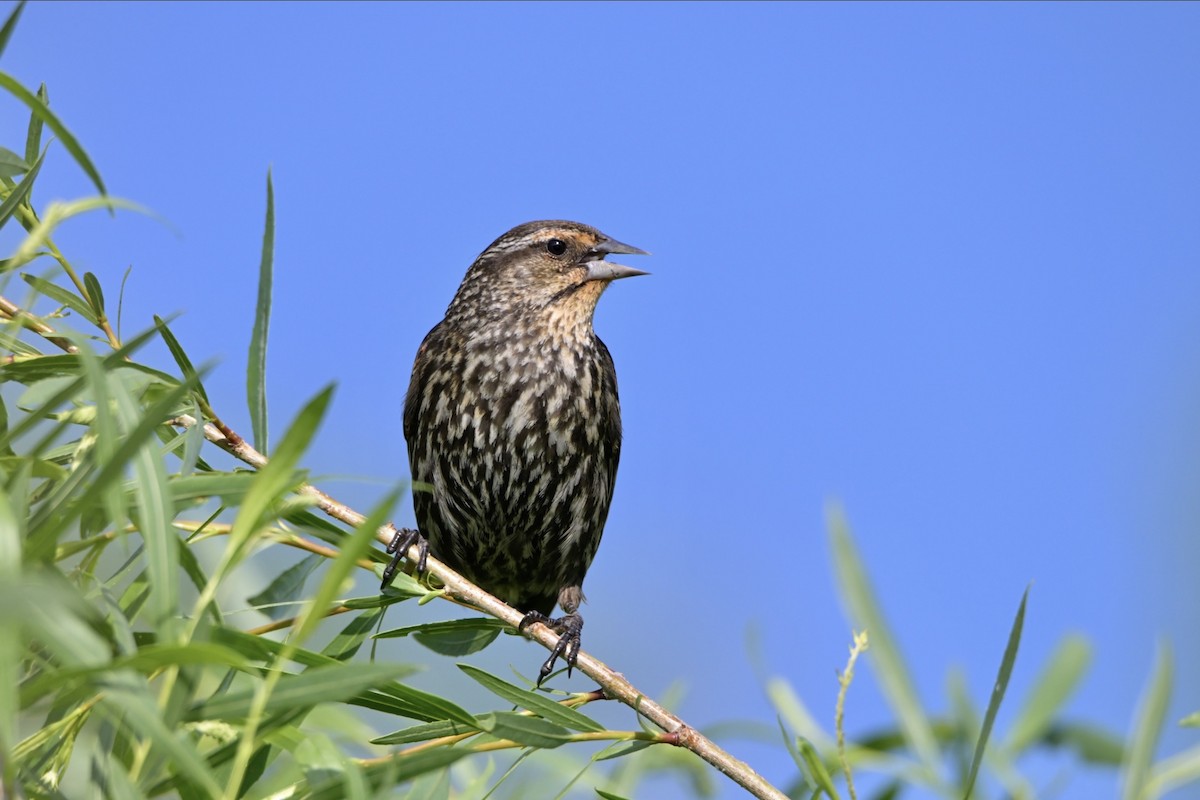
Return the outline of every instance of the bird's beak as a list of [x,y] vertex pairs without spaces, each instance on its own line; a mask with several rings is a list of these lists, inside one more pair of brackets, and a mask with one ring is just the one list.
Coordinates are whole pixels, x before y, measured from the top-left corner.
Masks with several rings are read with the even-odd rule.
[[605,256],[611,254],[649,255],[648,251],[605,237],[588,251],[588,255],[596,257],[584,263],[588,270],[587,280],[611,281],[618,279],[650,274],[647,272],[624,265],[604,261]]
[[590,252],[602,255],[611,254],[650,255],[648,252],[636,247],[605,237],[590,250]]
[[650,274],[647,272],[624,265],[600,260],[593,260],[583,264],[587,269],[587,281],[610,281],[618,279]]

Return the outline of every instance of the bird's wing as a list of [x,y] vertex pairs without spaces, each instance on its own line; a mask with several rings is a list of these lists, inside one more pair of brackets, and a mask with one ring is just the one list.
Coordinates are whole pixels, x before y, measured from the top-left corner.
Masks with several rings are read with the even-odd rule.
[[609,500],[612,497],[622,444],[622,429],[615,366],[607,348],[601,340],[597,337],[598,351],[601,363],[600,373],[605,384],[604,401],[601,411],[601,457],[605,460],[609,479],[607,488]]

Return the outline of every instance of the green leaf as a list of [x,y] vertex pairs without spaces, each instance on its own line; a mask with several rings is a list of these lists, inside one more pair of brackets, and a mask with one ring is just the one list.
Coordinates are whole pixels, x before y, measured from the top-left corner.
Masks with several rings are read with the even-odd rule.
[[998,710],[1005,694],[1018,651],[1028,596],[1029,588],[1027,587],[1022,597],[1009,637],[995,684],[984,718],[965,786],[964,799],[970,798]]
[[[347,664],[339,663],[331,666],[311,668],[300,674],[283,676],[267,701],[266,713],[272,714],[295,709],[308,708],[324,702],[342,702],[409,672],[407,665],[356,663]],[[250,709],[256,691],[252,689],[217,696],[190,708],[184,718],[190,721],[205,720],[224,720],[244,718]]]
[[499,711],[476,716],[480,728],[497,738],[510,740],[524,746],[548,749],[557,747],[570,740],[572,735],[568,729],[540,718],[509,712]]
[[267,179],[267,206],[259,273],[258,293],[249,351],[247,370],[247,383],[248,401],[255,447],[261,453],[268,453],[268,439],[266,385],[266,354],[271,305],[275,217],[273,185],[270,170]]
[[[7,437],[8,429],[8,415],[7,406],[2,396],[0,396],[0,459],[16,458],[16,454],[12,449]],[[6,473],[11,475],[17,465],[6,465]]]
[[371,740],[371,744],[384,745],[405,744],[426,741],[439,738],[479,732],[478,726],[469,725],[451,720],[441,720],[409,727]]
[[1124,778],[1121,797],[1125,800],[1139,800],[1146,796],[1145,792],[1150,776],[1150,769],[1166,715],[1173,679],[1173,661],[1171,647],[1165,642],[1159,645],[1152,676],[1142,696],[1129,739],[1129,744],[1124,765]]
[[605,731],[604,726],[580,712],[551,700],[544,695],[526,690],[503,680],[475,667],[464,663],[457,666],[470,677],[492,692],[507,701],[530,711],[547,720],[571,729],[582,731]]
[[85,300],[69,290],[42,278],[24,273],[20,276],[36,290],[47,297],[71,309],[93,324],[98,324],[98,318],[95,313]]
[[[41,149],[41,137],[43,129],[43,120],[36,114],[31,114],[27,129],[25,156],[26,161],[33,162]],[[43,83],[39,86],[37,97],[43,105],[48,106],[48,96],[45,84]]]
[[[157,440],[146,435],[142,445],[133,456],[136,509],[135,518],[145,546],[146,567],[150,593],[152,625],[161,626],[178,613],[178,591],[179,545],[178,536],[171,524],[174,517],[174,507],[168,485],[166,467],[158,451]],[[122,436],[131,435],[138,427],[142,410],[119,380],[113,380],[113,393]]]
[[[58,354],[54,355],[41,355],[12,362],[0,366],[0,381],[14,381],[25,385],[29,385],[48,378],[81,374],[80,357],[76,354]],[[149,376],[166,386],[175,386],[178,380],[173,376],[136,362],[124,362],[106,357],[104,361],[107,368],[111,371],[126,369],[138,372]]]
[[25,6],[25,0],[21,0],[16,5],[0,29],[0,54],[2,54],[7,45],[13,31]]
[[604,800],[627,800],[623,797],[594,787],[594,790],[598,796]]
[[[8,196],[0,206],[0,228],[2,228],[15,212],[17,207],[29,197],[33,184],[39,173],[45,157],[44,151],[36,160],[27,174],[11,191]],[[7,267],[1,267],[0,273],[6,271]]]
[[385,631],[375,635],[375,639],[397,638],[412,635],[421,644],[439,654],[450,656],[461,656],[470,654],[481,650],[493,641],[506,626],[503,622],[489,618],[468,618],[463,619],[423,624]]
[[1064,747],[1074,751],[1082,761],[1088,764],[1110,767],[1120,765],[1124,758],[1125,747],[1123,742],[1116,736],[1095,726],[1073,723],[1054,723],[1041,739],[1041,743],[1049,747]]
[[812,744],[806,739],[798,737],[798,746],[802,758],[817,786],[833,800],[839,800],[839,796],[830,774]]
[[322,649],[322,653],[342,661],[349,659],[354,655],[369,636],[382,617],[384,612],[381,607],[367,610],[356,617],[348,624]]
[[[191,377],[197,373],[186,353],[167,325],[167,323],[155,314],[153,318],[159,333],[185,377]],[[208,397],[202,383],[197,380],[196,384],[197,392],[205,403],[209,402]]]
[[5,147],[0,146],[0,176],[11,178],[16,175],[26,173],[31,169],[31,165],[27,162],[19,155]]
[[100,283],[94,274],[90,272],[85,272],[83,278],[85,288],[87,292],[87,300],[92,307],[97,317],[101,317],[105,316],[105,306],[104,297]]
[[238,652],[228,647],[208,642],[190,642],[186,644],[150,644],[140,648],[134,653],[115,659],[110,663],[93,666],[46,671],[34,678],[25,681],[20,685],[22,706],[27,706],[39,700],[49,692],[72,686],[81,677],[110,675],[117,670],[130,669],[148,675],[169,667],[193,665],[224,667],[242,670],[249,670],[249,662]]
[[0,86],[6,89],[20,100],[52,130],[68,151],[88,176],[101,194],[108,194],[105,186],[98,172],[87,155],[74,136],[53,113],[41,99],[31,93],[22,85],[6,73],[0,72]]
[[[404,571],[397,571],[381,596],[376,596],[376,600],[380,602],[391,602],[429,595],[430,589],[422,585],[416,578]],[[376,576],[381,579],[384,566],[382,562],[388,557],[381,552],[379,562],[375,570]]]
[[928,719],[924,714],[913,683],[890,628],[875,597],[863,564],[852,539],[847,522],[839,509],[831,509],[828,516],[828,525],[839,589],[855,629],[869,632],[871,645],[868,657],[885,696],[896,715],[909,746],[925,767],[926,777],[936,786],[940,786],[939,767],[941,762],[935,738]]
[[[395,786],[429,772],[443,769],[472,753],[469,749],[449,748],[435,748],[408,754],[397,754],[393,759],[374,763],[363,770],[368,781],[372,787]],[[338,775],[310,784],[306,791],[302,786],[297,800],[345,800],[346,788],[342,778]]]
[[1179,725],[1183,727],[1200,727],[1200,711],[1198,711],[1190,714],[1181,719]]
[[266,465],[257,474],[238,511],[231,528],[227,545],[218,568],[214,571],[213,580],[223,581],[225,574],[239,562],[246,547],[270,515],[271,510],[288,491],[300,482],[294,470],[311,441],[329,405],[333,390],[331,385],[326,387],[303,407],[283,437],[280,446]]
[[598,753],[595,757],[595,761],[600,761],[620,758],[634,753],[652,746],[657,743],[649,740],[642,739],[617,742]]
[[449,719],[476,727],[475,717],[448,699],[416,689],[405,684],[395,683],[380,688],[349,702],[362,707],[426,722]]
[[296,606],[303,595],[304,586],[309,575],[326,560],[322,557],[314,554],[305,557],[282,572],[261,592],[246,599],[249,605],[256,608],[274,621],[294,615]]
[[171,477],[169,484],[173,499],[177,505],[183,505],[196,500],[218,497],[225,505],[237,505],[250,489],[256,474],[252,472],[236,472],[232,473],[212,472]]
[[1004,747],[1014,755],[1022,752],[1037,742],[1049,728],[1059,711],[1077,688],[1091,661],[1091,647],[1082,635],[1068,635],[1058,645],[1030,690],[1009,732]]
[[[111,373],[102,370],[96,354],[84,343],[79,343],[78,360],[88,381],[88,388],[94,399],[94,418],[89,431],[94,437],[94,463],[99,464],[112,463],[113,456],[119,445],[117,422],[110,396],[117,382],[108,380]],[[100,490],[100,499],[107,517],[120,528],[125,522],[126,508],[124,496],[117,481],[111,480]],[[77,476],[81,481],[90,470],[76,469]],[[60,495],[65,506],[67,495]],[[129,462],[122,460],[123,465]],[[62,486],[68,485],[65,481]]]

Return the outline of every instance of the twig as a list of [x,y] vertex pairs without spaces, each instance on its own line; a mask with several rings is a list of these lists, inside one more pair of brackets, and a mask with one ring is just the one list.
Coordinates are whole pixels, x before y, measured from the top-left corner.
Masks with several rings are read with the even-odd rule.
[[851,648],[845,671],[839,677],[839,689],[835,709],[835,727],[838,756],[846,778],[848,794],[852,800],[856,800],[856,794],[849,762],[846,753],[844,729],[844,707],[846,695],[853,678],[855,664],[860,655],[868,649],[868,632],[854,633],[854,642]]
[[55,331],[36,316],[20,308],[5,298],[0,297],[0,316],[7,319],[12,320],[37,333],[50,342],[66,352],[73,354],[77,352],[77,347],[68,340],[56,335]]

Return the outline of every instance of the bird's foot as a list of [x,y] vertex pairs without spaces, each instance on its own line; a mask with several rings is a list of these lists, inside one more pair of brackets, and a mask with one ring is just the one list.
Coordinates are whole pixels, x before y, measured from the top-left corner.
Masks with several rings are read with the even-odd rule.
[[410,547],[416,544],[420,550],[416,568],[417,575],[423,574],[426,570],[428,553],[428,540],[415,529],[398,529],[390,544],[386,547],[386,553],[393,555],[391,560],[382,572],[381,592],[386,589],[397,572],[400,562],[405,558]]
[[551,618],[539,612],[529,612],[523,618],[518,627],[519,632],[532,623],[541,623],[561,635],[547,660],[540,669],[537,683],[539,687],[551,672],[558,658],[562,657],[566,664],[569,678],[578,657],[581,645],[581,634],[583,626],[583,619],[579,614],[571,613],[559,618]]

